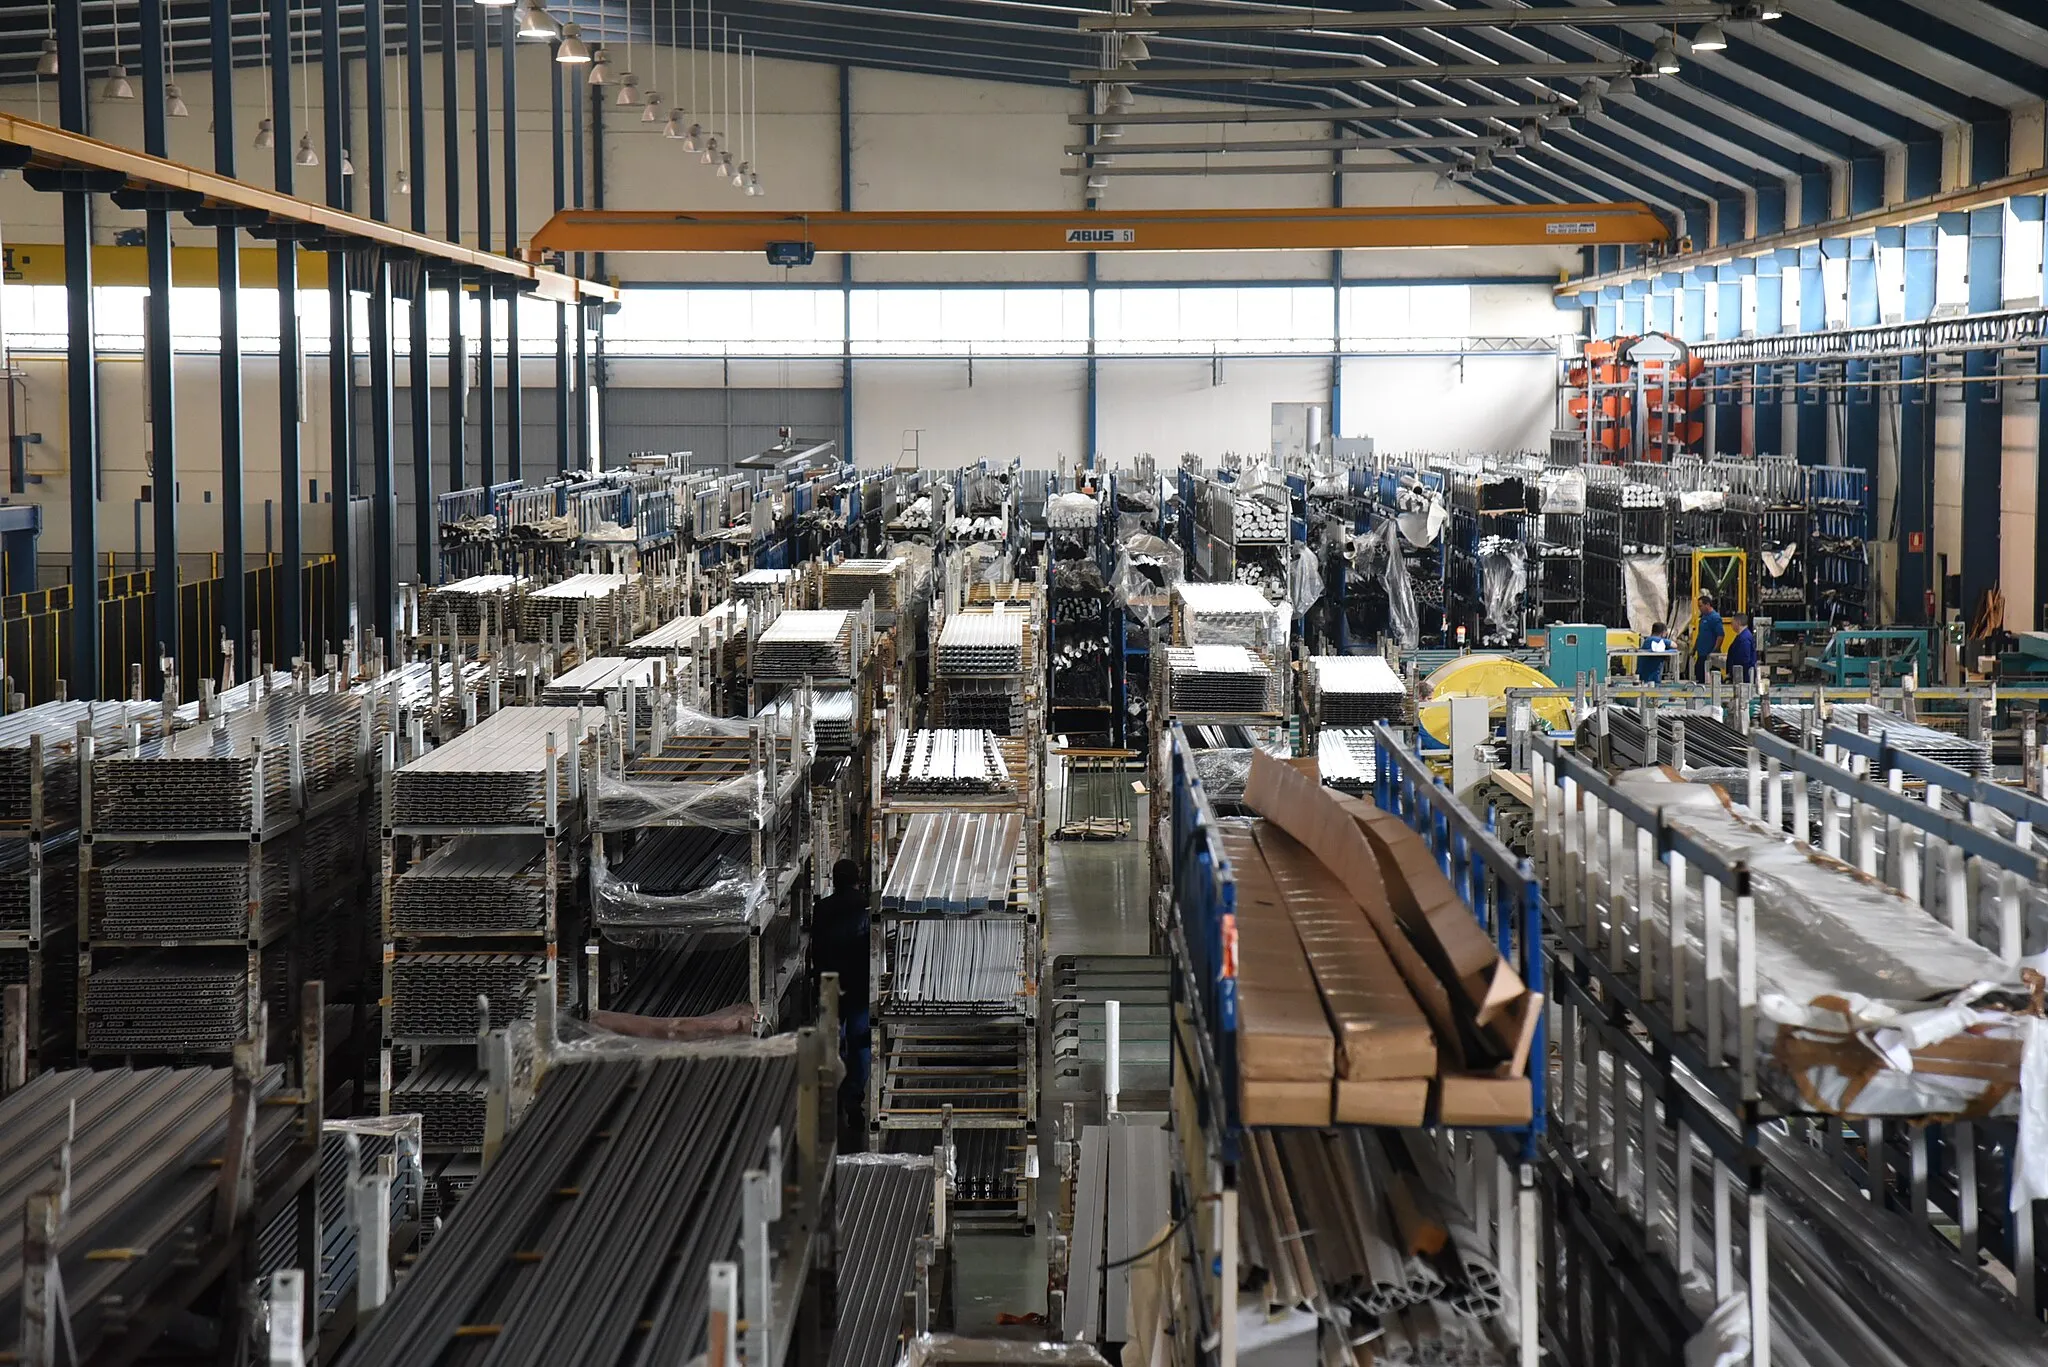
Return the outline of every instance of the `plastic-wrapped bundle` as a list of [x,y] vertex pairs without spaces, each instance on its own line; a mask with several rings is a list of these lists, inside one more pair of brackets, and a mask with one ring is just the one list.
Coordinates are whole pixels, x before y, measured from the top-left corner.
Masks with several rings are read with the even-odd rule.
[[1048,528],[1077,530],[1094,527],[1100,520],[1100,504],[1093,495],[1075,492],[1054,494],[1046,501],[1046,520]]
[[1518,644],[1522,634],[1521,617],[1527,581],[1523,548],[1517,543],[1504,537],[1486,537],[1479,543],[1478,552],[1481,577],[1481,597],[1488,640],[1498,644]]
[[1139,535],[1126,538],[1120,548],[1113,574],[1113,587],[1117,600],[1135,619],[1151,627],[1165,622],[1170,611],[1172,589],[1183,580],[1183,557],[1178,547],[1156,537]]
[[1380,534],[1383,556],[1381,573],[1388,609],[1387,630],[1400,648],[1412,650],[1419,645],[1420,637],[1418,607],[1414,589],[1400,545],[1400,532],[1397,522],[1388,521]]

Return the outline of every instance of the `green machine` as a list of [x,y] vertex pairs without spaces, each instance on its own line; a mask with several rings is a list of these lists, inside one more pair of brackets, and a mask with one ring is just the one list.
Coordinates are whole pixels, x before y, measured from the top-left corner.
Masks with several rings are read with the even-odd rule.
[[1834,632],[1812,665],[1827,686],[1857,688],[1893,685],[1910,674],[1924,684],[1937,678],[1928,630],[1911,628],[1861,629],[1843,628]]
[[1544,672],[1561,687],[1572,688],[1582,673],[1597,681],[1608,674],[1608,627],[1598,624],[1553,624],[1547,627],[1547,662]]

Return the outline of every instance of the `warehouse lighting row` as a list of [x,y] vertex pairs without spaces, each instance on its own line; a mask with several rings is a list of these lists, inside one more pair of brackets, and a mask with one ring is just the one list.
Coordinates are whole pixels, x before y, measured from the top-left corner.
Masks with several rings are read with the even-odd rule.
[[[701,163],[712,166],[717,176],[750,197],[763,194],[760,173],[745,153],[750,144],[758,157],[758,50],[749,61],[743,36],[734,41],[726,22],[713,20],[708,0],[703,11],[707,76],[714,105],[720,101],[719,74],[724,74],[723,99],[733,101],[733,69],[737,66],[739,82],[737,109],[727,102],[724,111],[738,116],[740,160],[718,134],[673,108],[663,120],[661,94],[650,89],[642,101],[636,76],[628,69],[617,77],[619,106],[643,105],[642,122],[662,122],[663,137],[682,142],[682,151],[698,153]],[[555,62],[567,66],[588,66],[588,84],[602,88],[612,83],[609,56],[603,46],[586,43],[579,23],[555,20],[542,0],[474,0],[480,8],[514,8],[513,23],[518,39],[555,43]],[[119,0],[108,0],[113,22],[115,61],[99,91],[103,101],[132,101],[135,97],[134,85],[122,58]],[[45,11],[49,27],[36,68],[37,77],[54,78],[60,72],[60,53],[55,36],[54,0],[48,0]],[[690,0],[688,61],[692,108],[696,108],[697,5]],[[258,123],[253,145],[260,151],[275,148],[275,125],[268,108],[269,82],[265,80],[266,114]],[[168,78],[163,89],[168,117],[189,117],[189,108],[174,78]],[[309,132],[302,134],[292,159],[297,166],[314,167],[321,163]],[[395,193],[412,194],[410,171],[401,164],[395,178]],[[344,148],[341,169],[343,176],[354,175],[353,163]],[[307,63],[304,29],[300,29],[301,65]],[[722,41],[711,41],[715,21]],[[721,49],[726,60],[712,66]],[[267,30],[264,67],[268,69]]]

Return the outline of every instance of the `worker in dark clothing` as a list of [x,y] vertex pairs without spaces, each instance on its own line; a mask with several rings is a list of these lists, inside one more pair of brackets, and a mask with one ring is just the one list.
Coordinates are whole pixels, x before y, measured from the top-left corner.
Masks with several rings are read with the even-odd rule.
[[1757,679],[1757,644],[1748,618],[1737,616],[1738,630],[1727,649],[1727,663],[1731,681],[1755,685]]
[[1720,648],[1724,632],[1723,620],[1711,595],[1701,594],[1697,601],[1698,615],[1693,654],[1693,679],[1700,683],[1706,683],[1711,658]]
[[865,1147],[864,1107],[870,1039],[869,1010],[870,947],[868,898],[859,866],[851,859],[840,859],[832,867],[832,893],[814,906],[815,965],[819,974],[838,973],[840,982],[841,1048],[845,1071],[839,1098],[841,1148],[857,1150]]
[[1636,675],[1643,684],[1656,684],[1662,682],[1669,657],[1677,652],[1677,644],[1667,634],[1667,625],[1661,621],[1654,624],[1651,632],[1642,639],[1640,652],[1636,658]]

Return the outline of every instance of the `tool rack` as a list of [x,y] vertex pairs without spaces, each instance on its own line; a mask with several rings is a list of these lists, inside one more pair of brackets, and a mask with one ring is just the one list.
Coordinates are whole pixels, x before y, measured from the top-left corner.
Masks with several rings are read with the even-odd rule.
[[[559,962],[565,924],[575,927],[561,894],[574,887],[589,725],[581,708],[507,708],[457,740],[476,769],[447,773],[430,794],[421,783],[425,762],[452,754],[449,745],[425,751],[416,729],[409,759],[401,766],[396,737],[385,738],[380,802],[383,1026],[378,1069],[379,1115],[421,1110],[436,1133],[423,1147],[430,1154],[470,1161],[484,1152],[490,1139],[487,1101],[493,1083],[477,1052],[477,1037],[523,1021],[551,1018],[566,987]],[[449,841],[510,838],[536,847],[541,878],[538,917],[523,927],[416,926],[401,919],[401,884]],[[499,779],[508,787],[531,785],[534,801],[506,802],[494,790]],[[482,1028],[475,1025],[479,995],[486,998]]]
[[[172,773],[150,774],[153,766],[206,761],[197,754],[160,759],[144,750],[140,722],[131,721],[125,745],[113,755],[100,754],[94,737],[82,735],[77,746],[80,797],[77,876],[77,1054],[95,1064],[227,1057],[268,1003],[282,1028],[293,993],[306,981],[347,962],[323,937],[348,921],[362,862],[356,853],[372,752],[373,712],[366,696],[354,694],[352,707],[334,709],[328,727],[354,735],[321,735],[304,705],[319,690],[341,696],[342,676],[329,673],[322,682],[257,680],[206,702],[192,723],[154,745],[172,744],[200,728],[248,732],[243,756],[217,755],[214,762],[247,763],[246,788],[233,826],[164,822],[158,830],[122,812],[118,795],[142,788],[175,794]],[[124,858],[149,860],[157,876],[240,867],[241,924],[179,928],[177,894],[167,885],[157,903],[168,924],[109,925],[106,884]],[[220,1021],[212,1031],[146,1016],[174,1001],[222,1003],[231,976],[242,998],[237,1019]],[[268,714],[284,709],[293,712],[280,744]],[[185,898],[189,911],[208,910],[203,890]],[[166,799],[160,797],[144,811],[163,811]],[[144,1014],[124,1031],[121,1017]]]
[[[1559,1046],[1548,1200],[1572,1214],[1554,1233],[1546,1267],[1567,1273],[1558,1308],[1579,1303],[1570,1281],[1603,1264],[1618,1281],[1597,1324],[1561,1314],[1547,1326],[1574,1361],[1624,1346],[1643,1360],[1676,1360],[1708,1317],[1682,1293],[1690,1278],[1710,1278],[1714,1301],[1747,1328],[1751,1363],[1768,1367],[1779,1323],[1771,1253],[1780,1201],[1817,1220],[1798,1166],[1816,1159],[1862,1186],[1873,1210],[1902,1212],[1922,1254],[1946,1260],[1959,1250],[1973,1269],[1990,1261],[2007,1287],[2020,1320],[2039,1321],[2048,1302],[2048,1277],[2035,1258],[2043,1202],[2007,1214],[2013,1120],[1889,1121],[1817,1113],[1759,1060],[1755,912],[1749,867],[1694,839],[1549,736],[1530,740],[1536,861],[1543,875]],[[1753,729],[1742,812],[1907,893],[2012,961],[2019,951],[2019,890],[2048,876],[2048,861],[1938,808],[1944,780],[1957,790],[2043,815],[2048,807],[2021,795],[1995,799],[1970,777],[1835,727],[1818,755]],[[1708,992],[1694,1002],[1670,955],[1674,913],[1702,917]],[[1887,766],[1885,784],[1864,780],[1839,761]],[[1908,768],[1934,787],[1933,798],[1900,791]],[[1932,1226],[1931,1206],[1955,1222],[1956,1244]]]
[[[1239,1191],[1241,1150],[1256,1134],[1238,1121],[1236,958],[1226,937],[1235,933],[1236,880],[1184,731],[1175,725],[1168,736],[1170,810],[1166,819],[1172,859],[1163,934],[1172,971],[1172,1199],[1194,1280],[1201,1363],[1232,1367],[1238,1362]],[[1495,1260],[1506,1303],[1501,1317],[1521,1367],[1536,1367],[1545,1349],[1546,1272],[1555,1274],[1555,1249],[1540,1249],[1539,1201],[1545,1128],[1545,1038],[1539,1021],[1529,1069],[1535,1117],[1527,1126],[1433,1130],[1444,1162],[1457,1174],[1482,1242]],[[1392,732],[1378,725],[1376,801],[1421,834],[1460,894],[1534,993],[1545,991],[1541,900],[1533,867],[1494,840],[1483,819],[1466,810]]]

